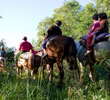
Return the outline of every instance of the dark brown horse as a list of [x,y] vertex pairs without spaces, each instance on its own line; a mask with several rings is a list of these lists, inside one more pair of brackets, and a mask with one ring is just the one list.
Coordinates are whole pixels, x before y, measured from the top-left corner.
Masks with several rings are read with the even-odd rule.
[[48,64],[50,65],[50,75],[49,79],[52,80],[53,68],[53,64],[56,63],[58,68],[60,77],[59,82],[59,84],[57,85],[61,86],[63,81],[64,73],[63,65],[62,63],[64,58],[66,58],[69,64],[70,68],[71,69],[73,70],[74,68],[74,72],[77,73],[78,76],[79,69],[78,69],[76,56],[77,52],[75,43],[73,39],[69,37],[65,36],[55,36],[55,37],[51,39],[47,42],[46,49],[47,56],[43,61],[43,71],[42,69],[43,73],[42,71],[43,75],[43,80],[44,78],[44,73],[45,65]]

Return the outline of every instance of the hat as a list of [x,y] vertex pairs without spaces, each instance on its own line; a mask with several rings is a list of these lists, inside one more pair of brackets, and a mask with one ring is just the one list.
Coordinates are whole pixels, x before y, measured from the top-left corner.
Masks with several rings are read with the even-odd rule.
[[27,37],[25,36],[24,35],[23,40],[27,40]]

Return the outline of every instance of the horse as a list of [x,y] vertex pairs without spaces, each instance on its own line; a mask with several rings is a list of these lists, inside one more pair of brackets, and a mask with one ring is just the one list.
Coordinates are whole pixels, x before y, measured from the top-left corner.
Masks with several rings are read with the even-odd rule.
[[59,71],[60,79],[59,77],[58,87],[61,87],[63,82],[64,74],[63,64],[62,63],[65,58],[66,58],[66,59],[69,64],[71,70],[74,70],[74,73],[78,74],[76,75],[79,76],[79,69],[77,65],[77,61],[76,56],[77,52],[76,47],[74,40],[70,37],[66,36],[54,36],[53,38],[49,39],[49,40],[46,45],[46,50],[47,56],[41,61],[43,61],[42,64],[42,77],[44,80],[44,75],[45,65],[48,64],[50,65],[50,71],[49,80],[51,81],[53,77],[53,64],[56,63]]
[[0,59],[0,70],[3,70],[1,71],[6,72],[6,58],[5,58],[1,56]]
[[[35,55],[31,52],[26,52],[22,54],[21,54],[18,59],[19,60],[15,59],[15,61],[16,60],[17,71],[17,75],[21,77],[22,72],[23,68],[26,72],[26,77],[28,77],[28,73],[30,69],[31,73],[31,75],[35,80],[35,77],[37,73],[37,71],[41,63],[41,55],[39,51],[39,53]],[[16,59],[17,54],[18,56],[19,51],[15,51],[14,55],[15,53],[15,57]]]
[[6,59],[4,57],[0,57],[0,67],[5,67],[6,65]]
[[101,61],[102,59],[102,57],[100,55],[101,51],[105,51],[106,53],[106,55],[103,55],[107,57],[110,53],[110,35],[107,36],[107,35],[102,39],[101,37],[99,40],[99,37],[97,37],[95,46],[94,47],[92,52],[86,56],[85,55],[86,51],[86,47],[85,43],[86,45],[86,40],[85,39],[81,39],[81,41],[75,41],[77,49],[77,56],[79,60],[80,64],[81,72],[80,79],[80,83],[84,82],[83,81],[82,79],[84,72],[83,74],[83,70],[84,66],[88,66],[86,65],[90,66],[90,78],[93,82],[94,78],[93,75],[94,69],[92,67],[93,65]]

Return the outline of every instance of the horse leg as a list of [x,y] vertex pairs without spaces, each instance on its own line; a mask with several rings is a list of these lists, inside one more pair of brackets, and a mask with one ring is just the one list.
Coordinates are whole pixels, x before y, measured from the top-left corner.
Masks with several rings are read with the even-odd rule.
[[49,67],[49,72],[48,70],[49,74],[49,81],[52,81],[53,77],[53,65],[52,63]]
[[64,76],[64,72],[62,63],[62,59],[57,59],[57,65],[59,72],[60,76],[59,80],[58,87],[61,88],[63,81]]
[[77,61],[76,57],[71,56],[70,55],[69,60],[70,69],[74,71],[74,76],[76,76],[76,77],[79,81],[79,69],[77,65]]
[[23,67],[26,73],[26,79],[28,76],[28,70],[26,66],[24,65]]
[[90,72],[89,76],[92,82],[93,80],[94,82],[94,79],[93,74],[94,70],[93,67],[92,69],[90,65]]
[[67,61],[69,64],[70,70],[73,70],[73,63],[71,57],[67,57]]
[[31,75],[32,79],[35,79],[36,75],[34,72],[34,70],[31,70]]
[[22,67],[20,67],[19,69],[18,67],[18,72],[20,75],[21,78],[22,76]]
[[80,78],[80,84],[83,84],[83,80],[84,72],[82,63],[80,61],[80,73],[81,71]]
[[[92,67],[95,64],[96,61],[95,60],[93,60],[93,58],[91,56],[94,56],[94,52],[91,52],[91,54],[88,55],[88,59],[89,59],[89,66],[90,66],[90,74],[89,74],[90,79],[93,81],[95,79],[93,78],[93,72],[94,72],[94,69]],[[94,59],[95,59],[95,58]]]
[[44,71],[46,67],[46,65],[43,61],[42,70],[42,80],[46,79],[45,78],[44,75]]
[[21,73],[21,67],[18,67],[17,70],[17,76],[21,76],[19,77],[23,76],[21,75],[22,71]]
[[16,72],[17,70],[17,76],[19,76],[19,68],[17,68]]

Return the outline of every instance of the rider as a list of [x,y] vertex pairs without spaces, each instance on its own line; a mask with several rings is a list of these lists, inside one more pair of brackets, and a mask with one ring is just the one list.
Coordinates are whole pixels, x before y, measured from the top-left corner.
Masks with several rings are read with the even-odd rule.
[[99,15],[98,14],[94,14],[92,17],[93,21],[93,23],[91,27],[90,28],[89,33],[88,31],[87,44],[87,50],[85,55],[89,53],[91,49],[90,47],[89,47],[92,41],[92,39],[95,31],[96,32],[100,26],[100,22],[98,21],[98,17]]
[[92,39],[92,43],[88,46],[92,49],[87,49],[89,53],[92,51],[93,47],[95,44],[95,40],[97,36],[103,33],[108,33],[109,31],[108,27],[107,14],[105,13],[100,13],[99,16],[99,18],[98,18],[100,22],[100,27],[96,30],[98,31],[94,33]]
[[60,27],[62,23],[63,22],[59,20],[55,22],[57,23],[56,24],[51,26],[47,31],[47,35],[44,42],[42,46],[44,53],[43,59],[46,55],[47,55],[45,50],[46,48],[46,44],[48,40],[57,35],[62,35],[62,31],[61,31]]
[[4,50],[4,46],[3,48],[2,46],[1,57],[5,57],[6,53],[5,48]]
[[20,43],[19,50],[20,51],[23,53],[26,52],[28,52],[33,49],[33,47],[31,43],[27,41],[27,37],[25,35],[23,38],[23,42]]
[[20,43],[18,51],[19,50],[20,51],[17,55],[16,59],[16,63],[19,57],[22,53],[28,52],[32,50],[33,52],[33,47],[31,43],[27,41],[27,37],[25,35],[23,38],[23,42]]
[[62,31],[61,31],[60,27],[62,23],[62,21],[58,20],[57,22],[56,20],[56,25],[52,25],[47,31],[48,34],[46,38],[48,38],[55,35],[62,35]]

